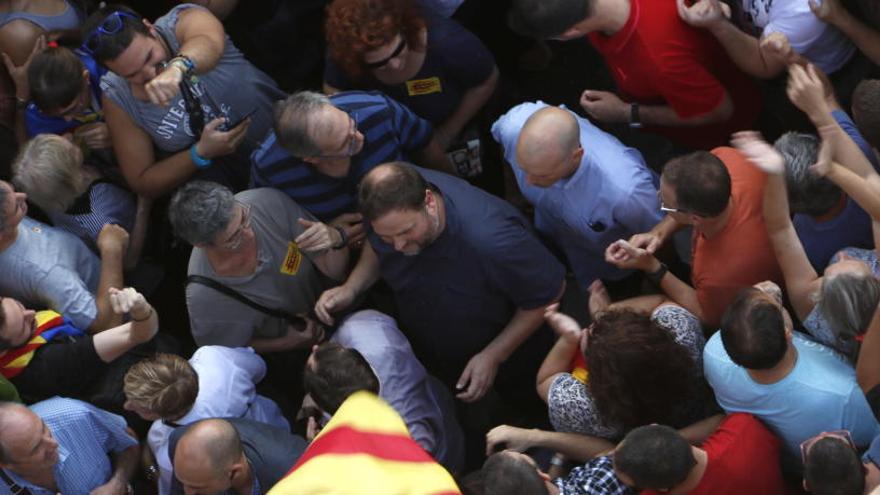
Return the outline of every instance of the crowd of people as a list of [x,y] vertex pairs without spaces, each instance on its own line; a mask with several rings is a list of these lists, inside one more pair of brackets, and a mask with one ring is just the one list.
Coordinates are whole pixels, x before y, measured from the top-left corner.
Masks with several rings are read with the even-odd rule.
[[[448,493],[517,495],[734,494],[880,495],[880,8],[871,0],[284,0],[248,3],[229,0],[100,3],[84,0],[0,0],[0,460],[0,494],[143,494]],[[526,92],[523,74],[543,74],[555,58],[572,56],[592,83],[564,96],[550,80]]]

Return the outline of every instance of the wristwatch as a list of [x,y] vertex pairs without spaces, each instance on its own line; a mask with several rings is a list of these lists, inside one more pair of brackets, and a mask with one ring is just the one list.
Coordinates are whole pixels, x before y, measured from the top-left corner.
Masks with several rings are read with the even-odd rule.
[[632,103],[630,107],[630,112],[629,127],[635,129],[642,128],[643,125],[640,119],[639,110],[639,103]]
[[660,285],[663,278],[668,271],[667,265],[661,262],[659,267],[656,271],[647,273],[645,274],[648,279],[656,285]]
[[154,481],[158,478],[159,472],[157,466],[153,464],[146,467],[144,475],[148,481]]
[[340,234],[340,241],[336,244],[332,246],[332,250],[338,250],[342,249],[347,246],[348,241],[348,237],[344,229],[337,225],[330,225]]
[[183,75],[186,77],[192,76],[196,68],[194,63],[191,58],[179,52],[169,63],[169,64],[179,63],[183,70]]

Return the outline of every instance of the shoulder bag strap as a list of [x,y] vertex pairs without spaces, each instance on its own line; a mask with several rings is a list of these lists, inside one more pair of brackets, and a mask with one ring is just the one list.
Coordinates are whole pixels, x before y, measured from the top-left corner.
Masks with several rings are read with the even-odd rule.
[[189,275],[185,284],[196,283],[207,286],[256,310],[271,316],[281,318],[292,324],[297,328],[302,327],[303,320],[299,317],[286,312],[282,310],[269,308],[258,303],[252,300],[235,290],[215,280],[199,275]]
[[2,469],[0,469],[0,478],[7,484],[11,491],[12,495],[31,495],[30,490],[15,483],[7,473]]

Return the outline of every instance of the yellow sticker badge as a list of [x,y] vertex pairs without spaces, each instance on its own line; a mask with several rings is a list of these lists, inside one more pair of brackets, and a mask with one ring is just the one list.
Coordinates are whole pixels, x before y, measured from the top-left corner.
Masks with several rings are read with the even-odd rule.
[[288,245],[288,250],[283,263],[280,268],[281,273],[289,275],[296,275],[300,266],[302,259],[302,255],[295,241],[290,241]]
[[406,84],[409,96],[417,96],[443,92],[442,91],[441,83],[439,77],[431,77],[431,78],[411,80],[405,82]]

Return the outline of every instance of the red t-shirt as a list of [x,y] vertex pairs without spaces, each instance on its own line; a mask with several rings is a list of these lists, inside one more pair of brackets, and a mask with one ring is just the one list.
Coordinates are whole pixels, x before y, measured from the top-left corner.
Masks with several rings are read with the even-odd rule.
[[[716,430],[701,447],[708,455],[707,467],[699,484],[688,495],[782,495],[790,492],[782,476],[779,462],[780,442],[761,422],[748,413],[735,413],[725,418]],[[660,491],[644,490],[640,495],[660,495]]]
[[675,0],[631,0],[630,17],[622,29],[611,38],[595,31],[588,37],[604,58],[624,100],[644,104],[669,104],[678,116],[686,118],[708,113],[720,103],[724,90],[728,91],[734,106],[734,113],[727,122],[697,127],[650,127],[649,131],[661,134],[681,145],[691,148],[708,149],[726,144],[732,132],[752,128],[760,109],[760,95],[752,80],[738,69],[715,38],[706,31],[689,26],[679,18]]
[[731,209],[726,226],[711,238],[707,238],[695,230],[692,239],[693,255],[691,278],[704,316],[704,324],[717,328],[725,309],[741,289],[766,280],[782,284],[783,280],[763,218],[763,193],[766,180],[765,174],[749,163],[741,153],[731,147],[720,147],[711,151],[725,164],[731,177]]

